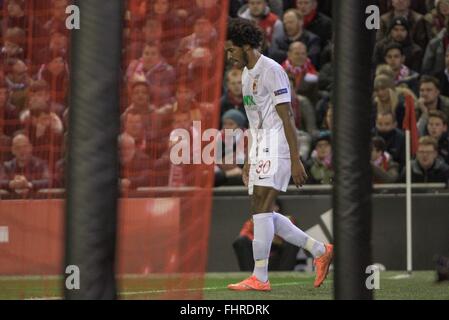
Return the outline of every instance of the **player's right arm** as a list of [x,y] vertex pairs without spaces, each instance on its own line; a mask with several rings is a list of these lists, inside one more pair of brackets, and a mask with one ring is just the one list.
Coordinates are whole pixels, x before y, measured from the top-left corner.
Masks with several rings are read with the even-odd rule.
[[291,174],[294,182],[297,187],[304,185],[308,177],[299,155],[298,144],[295,126],[290,103],[285,103],[276,105],[276,110],[283,124],[285,136],[290,149],[291,165]]

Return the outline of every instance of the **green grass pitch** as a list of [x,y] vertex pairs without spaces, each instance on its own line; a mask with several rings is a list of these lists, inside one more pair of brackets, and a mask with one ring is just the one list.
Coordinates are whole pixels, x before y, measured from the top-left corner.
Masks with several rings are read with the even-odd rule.
[[[305,273],[293,272],[277,273],[270,273],[270,279],[272,286],[272,292],[234,292],[226,289],[227,284],[239,281],[248,276],[248,273],[210,273],[205,275],[204,283],[202,286],[203,298],[207,300],[321,300],[332,299],[333,289],[332,273],[321,288],[315,289],[313,285],[314,275]],[[380,289],[374,291],[375,299],[403,299],[411,300],[418,299],[434,299],[449,300],[449,283],[435,284],[435,272],[431,271],[414,272],[410,277],[397,279],[396,276],[404,274],[402,272],[381,272]],[[170,297],[191,298],[197,296],[202,292],[198,290],[198,280],[192,287],[186,286],[182,288],[176,287],[179,279],[167,280],[162,277],[125,277],[119,281],[119,298],[124,299],[164,299],[167,295],[167,285],[174,287],[175,295]],[[62,279],[58,277],[12,277],[2,276],[0,280],[0,299],[60,299],[62,295]]]

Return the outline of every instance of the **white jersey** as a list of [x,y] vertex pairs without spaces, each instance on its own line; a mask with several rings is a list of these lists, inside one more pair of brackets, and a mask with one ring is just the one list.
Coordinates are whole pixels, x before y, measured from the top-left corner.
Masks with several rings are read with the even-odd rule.
[[275,106],[279,104],[291,102],[291,98],[290,83],[287,75],[282,66],[273,60],[263,55],[261,55],[256,64],[251,70],[245,67],[242,74],[242,82],[243,100],[253,139],[256,139],[257,149],[257,154],[250,154],[250,157],[256,156],[256,159],[265,158],[290,158],[290,150],[285,136],[283,124],[276,110]]

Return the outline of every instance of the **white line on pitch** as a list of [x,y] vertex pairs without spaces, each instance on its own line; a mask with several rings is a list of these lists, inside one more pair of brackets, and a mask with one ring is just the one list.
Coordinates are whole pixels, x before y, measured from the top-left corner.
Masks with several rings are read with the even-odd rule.
[[[166,290],[168,289],[153,290],[141,291],[129,292],[125,292],[119,293],[119,297],[120,296],[141,295],[146,294],[165,293],[174,292],[183,292],[202,291],[206,291],[223,290],[227,288],[225,287],[207,287],[205,288],[196,288],[178,289]],[[292,286],[302,284],[299,282],[286,282],[288,283],[284,283],[272,284],[272,288],[273,287]],[[38,298],[29,298],[24,300],[59,300],[63,298],[59,297],[40,297]]]
[[[148,294],[157,293],[179,292],[203,291],[206,291],[223,290],[227,288],[225,287],[209,287],[205,288],[197,288],[177,289],[169,290],[165,289],[155,290],[142,291],[130,292],[125,292],[118,294],[123,296],[134,295]],[[285,283],[273,284],[270,286],[274,287],[287,286],[298,285],[302,283],[298,282],[287,282],[289,283]]]

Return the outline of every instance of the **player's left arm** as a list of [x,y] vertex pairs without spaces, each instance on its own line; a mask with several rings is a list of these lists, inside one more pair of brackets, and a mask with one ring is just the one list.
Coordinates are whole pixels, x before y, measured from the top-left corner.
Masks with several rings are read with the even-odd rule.
[[296,129],[294,123],[293,115],[291,105],[290,103],[282,103],[275,106],[276,110],[283,124],[284,131],[287,142],[289,146],[291,161],[291,171],[292,177],[294,182],[297,187],[301,186],[305,183],[308,178],[300,157]]

